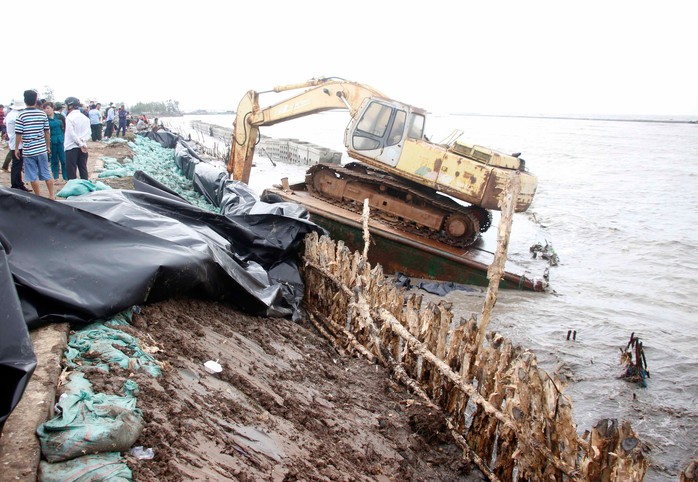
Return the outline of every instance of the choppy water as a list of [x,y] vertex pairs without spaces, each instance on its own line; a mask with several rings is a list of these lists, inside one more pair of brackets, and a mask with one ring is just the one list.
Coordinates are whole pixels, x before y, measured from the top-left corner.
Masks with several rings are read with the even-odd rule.
[[[572,399],[580,433],[605,417],[629,420],[640,437],[650,445],[652,464],[646,481],[677,480],[679,472],[698,454],[698,190],[698,128],[697,124],[601,120],[496,117],[447,115],[430,117],[426,130],[432,140],[444,139],[455,127],[465,132],[461,139],[507,152],[522,152],[528,168],[539,177],[539,190],[530,211],[515,216],[508,259],[540,272],[543,260],[532,260],[528,248],[539,240],[551,242],[560,258],[560,265],[550,269],[554,295],[501,290],[490,327],[533,351],[544,369],[558,372],[570,381],[566,392]],[[343,151],[343,132],[349,117],[340,112],[305,118],[263,129],[264,134],[276,137],[293,137]],[[647,389],[620,380],[619,348],[624,348],[633,332],[643,341],[651,377]],[[260,190],[284,176],[300,181],[305,169],[271,165],[259,158],[249,185]],[[453,291],[447,297],[464,316],[481,308],[482,296]],[[194,117],[231,128],[233,116],[189,117],[165,120],[173,127],[184,126]],[[577,331],[576,341],[566,341],[568,329]]]

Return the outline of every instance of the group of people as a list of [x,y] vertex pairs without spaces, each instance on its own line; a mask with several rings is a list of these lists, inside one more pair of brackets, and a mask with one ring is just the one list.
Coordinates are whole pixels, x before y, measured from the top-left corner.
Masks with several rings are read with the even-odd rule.
[[[64,181],[77,178],[88,179],[88,140],[98,141],[102,139],[103,118],[100,103],[90,104],[89,109],[85,109],[77,97],[67,97],[64,103],[39,100],[37,91],[30,89],[23,92],[23,101],[15,100],[9,107],[9,112],[5,113],[4,105],[0,105],[0,137],[8,142],[9,151],[2,168],[6,172],[11,165],[11,187],[20,190],[31,191],[25,187],[25,182],[29,182],[35,195],[40,195],[40,182],[45,181],[50,199],[55,199],[55,183],[61,174]],[[104,136],[111,139],[116,125],[116,135],[126,135],[126,130],[131,120],[123,104],[117,110],[111,102],[106,111],[106,125]],[[139,121],[139,125],[148,122],[144,115]]]
[[127,128],[131,121],[129,113],[122,104],[117,110],[113,103],[110,103],[103,115],[101,103],[95,104],[90,104],[86,114],[90,120],[90,123],[93,141],[101,140],[103,136],[110,139],[114,133],[114,128],[116,125],[116,136],[120,135],[125,136]]
[[8,139],[9,157],[2,166],[5,171],[11,162],[11,188],[28,191],[24,183],[29,182],[35,195],[40,195],[40,181],[45,181],[50,199],[55,199],[54,180],[58,180],[59,170],[63,175],[64,180],[76,178],[78,171],[81,179],[88,179],[87,161],[88,157],[87,141],[90,137],[90,120],[80,111],[81,105],[79,99],[72,97],[65,98],[65,104],[39,101],[37,91],[30,89],[23,92],[23,101],[14,101],[4,119],[5,130]]

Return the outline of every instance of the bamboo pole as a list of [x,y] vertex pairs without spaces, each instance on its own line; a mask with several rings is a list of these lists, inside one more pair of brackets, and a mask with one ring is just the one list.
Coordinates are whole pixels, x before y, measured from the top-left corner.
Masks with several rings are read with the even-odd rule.
[[364,258],[368,260],[368,253],[370,241],[369,226],[369,217],[370,213],[369,202],[368,198],[364,199],[363,207],[362,220],[363,234],[364,248],[362,253]]
[[521,181],[518,172],[511,174],[500,197],[499,204],[501,211],[501,216],[498,228],[498,237],[497,246],[493,262],[488,270],[489,284],[482,312],[476,346],[479,348],[484,340],[485,333],[490,320],[492,310],[496,301],[499,285],[504,272],[504,268],[506,261],[511,228],[517,198],[521,188]]
[[437,369],[447,378],[467,394],[490,415],[498,419],[504,427],[508,428],[516,433],[518,442],[539,452],[558,469],[565,473],[571,480],[580,480],[578,470],[553,455],[549,448],[535,440],[527,438],[520,427],[508,416],[500,411],[488,401],[484,399],[472,385],[466,382],[445,363],[424,347],[422,343],[408,332],[387,310],[379,307],[378,312],[382,321],[389,324],[391,328],[407,342],[415,353],[421,356]]

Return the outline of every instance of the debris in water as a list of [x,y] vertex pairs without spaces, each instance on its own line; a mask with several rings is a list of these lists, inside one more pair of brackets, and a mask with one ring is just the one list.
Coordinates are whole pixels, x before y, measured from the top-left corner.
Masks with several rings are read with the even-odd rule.
[[540,255],[541,258],[548,261],[551,266],[557,266],[559,263],[559,258],[552,245],[546,241],[544,245],[537,243],[530,247],[530,251],[532,254],[534,259]]
[[626,372],[620,377],[629,381],[638,383],[638,385],[644,388],[647,387],[646,379],[650,377],[650,373],[647,368],[647,364],[644,352],[643,344],[633,332],[627,345],[625,350],[621,350],[621,364],[626,365]]

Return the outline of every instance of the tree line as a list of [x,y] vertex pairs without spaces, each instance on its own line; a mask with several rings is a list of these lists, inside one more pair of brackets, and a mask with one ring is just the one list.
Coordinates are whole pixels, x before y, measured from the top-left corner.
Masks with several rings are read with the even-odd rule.
[[164,116],[176,116],[183,115],[179,108],[179,102],[174,100],[167,100],[165,101],[143,102],[139,102],[135,104],[128,109],[132,114],[150,114]]
[[[162,116],[178,116],[183,115],[179,107],[179,101],[169,99],[165,101],[139,102],[132,106],[127,106],[129,111],[134,114],[148,114]],[[45,85],[40,98],[45,99],[50,101],[54,101],[54,92],[51,86]],[[124,104],[123,102],[115,102],[115,107]],[[102,101],[102,107],[107,105]],[[61,101],[63,99],[56,99]]]

